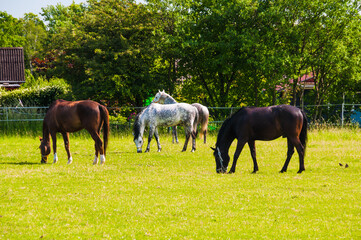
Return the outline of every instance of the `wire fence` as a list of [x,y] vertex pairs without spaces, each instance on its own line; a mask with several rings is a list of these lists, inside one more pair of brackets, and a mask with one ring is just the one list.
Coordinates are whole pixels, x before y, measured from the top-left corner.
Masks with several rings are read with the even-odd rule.
[[[351,124],[357,126],[361,126],[361,104],[328,104],[320,106],[310,105],[303,106],[303,109],[308,117],[309,122],[311,126],[314,125],[326,124],[340,127]],[[0,130],[19,129],[36,128],[41,130],[41,124],[48,108],[49,107],[0,107]],[[108,109],[111,116],[110,121],[111,124],[115,130],[124,131],[130,130],[134,121],[136,114],[140,112],[144,107],[112,107]],[[240,109],[240,107],[208,107],[210,113],[209,126],[209,131],[217,130],[224,120]]]

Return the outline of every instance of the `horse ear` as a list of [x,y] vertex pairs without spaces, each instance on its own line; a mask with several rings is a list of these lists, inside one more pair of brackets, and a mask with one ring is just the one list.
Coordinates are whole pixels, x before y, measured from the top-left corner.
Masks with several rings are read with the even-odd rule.
[[164,88],[162,92],[165,93],[165,92]]
[[212,147],[210,147],[214,152],[216,149]]

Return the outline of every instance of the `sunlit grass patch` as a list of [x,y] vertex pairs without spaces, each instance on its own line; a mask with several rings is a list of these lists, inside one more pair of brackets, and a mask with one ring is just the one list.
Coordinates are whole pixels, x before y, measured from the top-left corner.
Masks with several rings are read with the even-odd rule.
[[[260,171],[256,174],[250,174],[253,168],[248,146],[245,147],[238,161],[236,174],[216,174],[211,147],[215,145],[216,136],[209,136],[207,145],[198,140],[196,152],[181,152],[185,138],[180,137],[180,144],[172,144],[170,135],[160,135],[162,150],[159,154],[154,139],[149,153],[136,153],[136,148],[131,135],[111,137],[105,166],[93,166],[94,152],[94,142],[86,135],[70,136],[70,147],[74,161],[68,166],[62,139],[58,140],[59,163],[55,164],[40,164],[39,138],[35,137],[0,137],[0,239],[72,239],[76,238],[95,239],[145,239],[149,238],[164,239],[331,239],[339,238],[356,239],[361,237],[361,206],[358,201],[361,197],[360,182],[361,130],[310,130],[305,162],[306,171],[298,175],[298,154],[294,154],[287,173],[279,173],[285,160],[287,151],[287,140],[282,138],[269,142],[256,142],[257,155]],[[235,149],[233,144],[230,153],[231,158]]]

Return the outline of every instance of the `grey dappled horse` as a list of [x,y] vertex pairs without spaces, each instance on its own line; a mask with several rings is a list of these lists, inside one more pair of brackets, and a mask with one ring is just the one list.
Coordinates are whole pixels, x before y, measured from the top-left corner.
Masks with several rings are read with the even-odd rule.
[[[201,139],[203,134],[204,137],[204,143],[206,143],[206,136],[208,124],[209,114],[208,108],[205,106],[201,104],[197,103],[193,103],[192,106],[196,107],[198,111],[198,124],[201,124],[201,128],[200,137]],[[173,104],[177,103],[177,101],[163,90],[164,91],[159,90],[157,94],[155,96],[153,100],[154,103],[169,104]],[[176,126],[174,126],[173,128],[172,126],[173,134],[173,144],[175,139],[178,144],[177,131]]]
[[166,127],[179,125],[183,125],[185,132],[186,138],[183,149],[182,151],[186,151],[190,135],[192,138],[192,152],[196,151],[196,143],[195,141],[197,128],[198,112],[195,107],[185,103],[169,104],[163,105],[156,103],[151,103],[150,105],[137,115],[134,124],[133,129],[134,141],[136,145],[138,154],[142,152],[143,138],[144,131],[146,126],[150,127],[149,128],[148,145],[145,152],[148,152],[150,149],[150,143],[154,134],[156,139],[158,147],[158,152],[161,151],[161,147],[158,134],[157,127],[160,126],[166,126]]

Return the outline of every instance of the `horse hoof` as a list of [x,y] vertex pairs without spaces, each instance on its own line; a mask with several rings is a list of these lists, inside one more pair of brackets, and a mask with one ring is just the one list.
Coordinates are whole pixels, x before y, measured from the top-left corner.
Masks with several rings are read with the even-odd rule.
[[100,155],[100,163],[101,165],[105,164],[105,155]]

